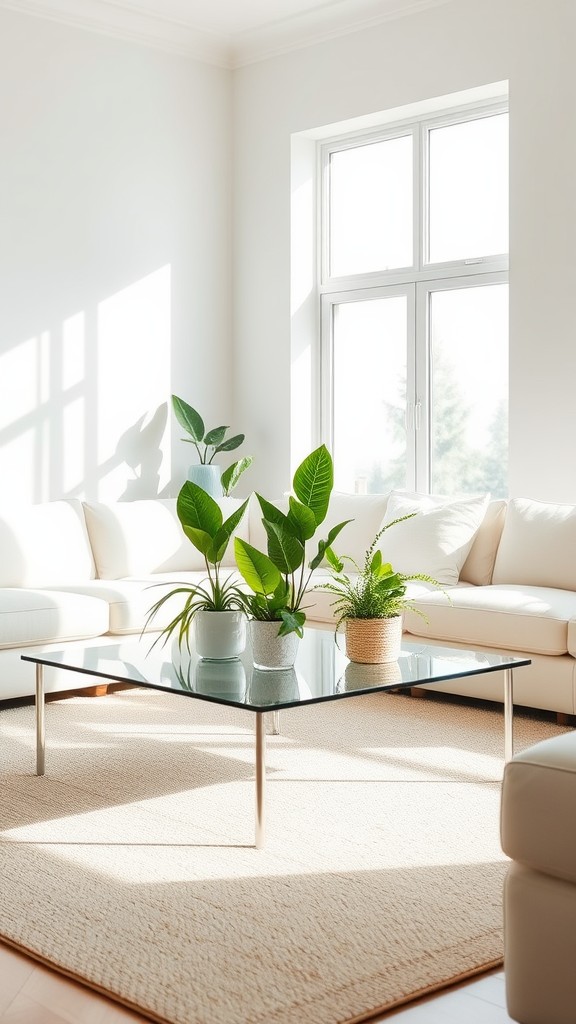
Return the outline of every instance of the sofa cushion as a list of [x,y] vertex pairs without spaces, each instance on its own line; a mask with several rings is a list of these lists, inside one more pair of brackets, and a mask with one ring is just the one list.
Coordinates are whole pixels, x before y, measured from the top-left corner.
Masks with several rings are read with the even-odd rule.
[[502,793],[501,824],[502,847],[507,855],[535,870],[576,884],[576,820],[570,812],[576,801],[576,733],[572,732],[539,742],[518,754],[506,765]]
[[147,577],[113,580],[95,579],[74,589],[86,596],[96,598],[107,604],[109,612],[109,632],[113,634],[128,634],[139,633],[146,628],[147,631],[159,631],[166,627],[182,608],[187,595],[177,594],[166,603],[152,621],[148,622],[151,606],[164,595],[180,585],[197,584],[205,580],[205,572],[201,571],[184,572],[169,574],[151,574]]
[[517,498],[509,500],[503,531],[494,566],[493,583],[514,583],[576,590],[576,506],[564,504],[554,504],[523,498]]
[[107,632],[109,623],[108,603],[95,597],[51,590],[0,588],[0,649],[59,641],[72,640],[98,636]]
[[482,587],[460,585],[447,593],[437,592],[418,599],[417,604],[427,618],[407,612],[405,616],[405,630],[423,637],[428,636],[448,642],[495,647],[507,650],[558,656],[567,653],[569,619],[576,617],[576,594],[559,589],[505,585],[493,585]]
[[95,577],[95,568],[89,541],[81,502],[77,500],[62,500],[37,504],[23,504],[3,505],[0,509],[0,587],[26,587],[39,588],[88,580]]
[[[84,506],[88,531],[99,579],[121,579],[125,577],[168,571],[191,571],[204,569],[203,556],[185,536],[176,512],[176,498],[158,498],[108,504],[87,502]],[[232,497],[222,497],[219,501],[225,520],[243,503]],[[237,531],[240,536],[248,537],[248,524],[246,515]],[[233,550],[230,544],[222,564],[234,565]]]
[[497,499],[489,502],[484,517],[474,538],[472,545],[460,572],[460,580],[479,586],[485,586],[491,583],[496,556],[504,524],[507,504],[504,499]]
[[384,560],[391,563],[395,570],[408,575],[418,573],[427,574],[443,584],[452,585],[458,582],[460,570],[465,561],[484,516],[489,499],[488,495],[451,500],[432,495],[411,494],[406,492],[393,491],[390,495],[382,525],[390,524],[394,520],[415,512],[414,518],[397,524],[385,532],[379,543]]

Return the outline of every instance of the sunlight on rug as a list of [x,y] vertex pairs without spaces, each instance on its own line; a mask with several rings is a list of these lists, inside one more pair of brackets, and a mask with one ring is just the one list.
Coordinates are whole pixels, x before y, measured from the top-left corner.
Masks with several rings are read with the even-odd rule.
[[[268,736],[267,847],[254,850],[254,720],[251,713],[134,689],[95,699],[77,697],[47,706],[47,753],[45,778],[34,776],[34,708],[0,710],[2,738],[0,936],[158,1021],[181,1024],[332,1024],[358,1021],[497,963],[502,955],[501,892],[506,866],[498,833],[503,737],[502,710],[382,694],[281,712],[281,736]],[[548,721],[517,716],[515,732],[517,749],[565,730]]]

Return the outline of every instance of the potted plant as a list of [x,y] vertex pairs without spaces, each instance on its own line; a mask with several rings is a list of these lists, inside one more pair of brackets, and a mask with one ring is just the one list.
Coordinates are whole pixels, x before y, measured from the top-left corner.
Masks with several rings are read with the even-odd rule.
[[306,542],[312,539],[327,513],[333,484],[333,463],[327,448],[323,444],[306,457],[293,476],[293,494],[289,497],[288,512],[284,513],[260,495],[256,495],[263,514],[262,520],[267,536],[267,553],[261,552],[238,536],[234,541],[235,557],[239,572],[251,590],[242,597],[248,617],[255,665],[261,668],[285,668],[293,665],[306,617],[303,603],[313,570],[320,565],[332,543],[349,520],[334,526],[329,532],[327,539],[318,541],[317,553],[306,565]]
[[[325,589],[336,596],[332,604],[336,617],[336,630],[345,622],[346,654],[351,661],[366,664],[382,664],[396,661],[400,653],[404,610],[409,609],[419,614],[424,615],[407,596],[407,583],[412,580],[418,580],[440,586],[439,582],[427,574],[416,574],[406,575],[394,570],[391,564],[383,560],[382,552],[377,546],[385,531],[400,522],[413,517],[416,513],[411,513],[387,523],[377,534],[365,554],[363,567],[350,557],[339,558],[330,547],[324,553],[333,574],[333,582],[318,585],[318,589]],[[344,571],[344,560],[351,562],[355,570],[353,577]]]
[[224,577],[221,563],[232,535],[238,526],[248,505],[248,499],[225,521],[219,505],[203,488],[188,480],[183,485],[177,498],[177,513],[186,536],[204,557],[206,577],[198,584],[179,584],[155,603],[150,610],[145,629],[166,603],[176,595],[185,597],[183,608],[162,630],[158,639],[166,640],[176,633],[180,647],[185,642],[189,647],[189,632],[194,622],[196,649],[200,657],[217,660],[237,657],[244,650],[246,639],[246,620],[242,595],[232,574]]
[[200,463],[189,468],[189,478],[213,496],[229,495],[238,482],[240,475],[252,464],[252,457],[246,457],[234,463],[223,472],[218,465],[213,464],[213,459],[218,453],[233,451],[243,443],[245,435],[241,434],[225,439],[229,426],[220,426],[206,431],[203,419],[195,409],[176,395],[172,395],[172,405],[177,420],[189,436],[181,439],[195,446]]

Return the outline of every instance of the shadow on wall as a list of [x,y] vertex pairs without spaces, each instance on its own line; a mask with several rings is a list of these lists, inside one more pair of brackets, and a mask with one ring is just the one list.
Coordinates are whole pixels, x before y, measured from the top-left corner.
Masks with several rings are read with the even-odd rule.
[[60,319],[50,303],[45,305],[43,321],[51,326],[26,337],[22,333],[31,326],[30,310],[24,311],[16,296],[0,316],[0,478],[10,499],[38,502],[65,497],[89,498],[107,501],[154,497],[168,492],[170,477],[170,425],[166,403],[171,390],[171,266],[167,263],[102,299],[88,298],[82,310]]
[[116,451],[119,465],[125,464],[134,474],[133,478],[127,481],[124,493],[120,496],[121,500],[133,500],[144,497],[160,496],[161,490],[161,471],[163,456],[161,446],[167,423],[167,404],[165,403],[156,410],[149,422],[144,415],[120,437]]

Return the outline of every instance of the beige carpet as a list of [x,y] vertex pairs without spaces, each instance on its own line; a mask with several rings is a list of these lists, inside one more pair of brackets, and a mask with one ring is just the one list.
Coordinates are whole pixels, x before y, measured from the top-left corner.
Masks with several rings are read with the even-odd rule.
[[[253,717],[247,713],[138,689],[100,698],[75,698],[47,705],[47,776],[34,777],[33,708],[0,710],[0,934],[7,940],[160,1021],[182,1024],[325,1024],[358,1021],[497,962],[501,956],[501,887],[506,865],[499,846],[498,827],[503,725],[501,712],[394,695],[373,695],[282,713],[282,735],[268,738],[268,842],[263,852],[254,850]],[[562,731],[549,722],[522,719],[516,729],[518,747]]]

